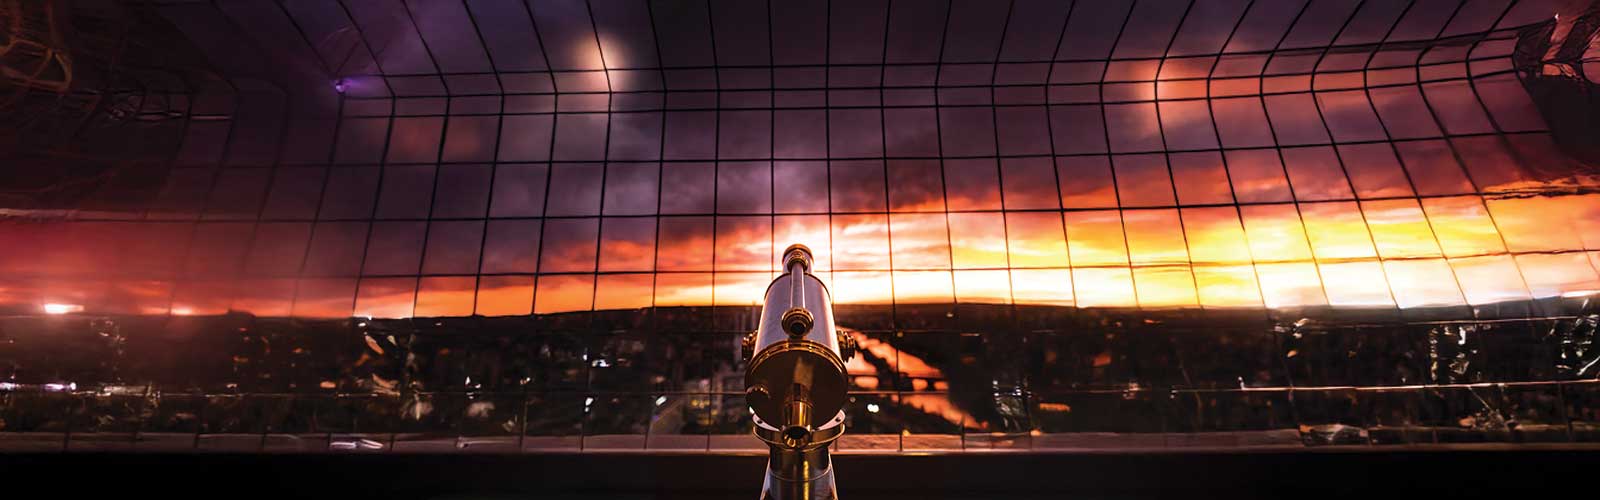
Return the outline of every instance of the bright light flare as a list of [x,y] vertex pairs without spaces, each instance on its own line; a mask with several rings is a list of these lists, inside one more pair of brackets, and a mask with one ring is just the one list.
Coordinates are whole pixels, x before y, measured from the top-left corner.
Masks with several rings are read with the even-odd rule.
[[80,312],[84,310],[82,305],[73,304],[51,303],[42,304],[42,309],[46,314],[59,315]]

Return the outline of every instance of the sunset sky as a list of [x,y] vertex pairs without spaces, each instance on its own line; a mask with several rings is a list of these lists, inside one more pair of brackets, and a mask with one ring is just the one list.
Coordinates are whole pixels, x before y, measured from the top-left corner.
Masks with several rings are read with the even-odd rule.
[[[331,317],[498,316],[666,306],[757,305],[786,245],[804,243],[817,253],[816,271],[840,304],[1014,303],[1090,307],[1249,309],[1312,306],[1402,308],[1480,304],[1600,292],[1600,177],[1561,151],[1511,68],[1512,31],[1482,32],[1537,21],[1521,10],[1468,9],[1449,14],[1330,2],[1212,2],[1185,16],[1121,2],[1016,2],[1015,13],[968,2],[837,5],[829,12],[726,8],[646,13],[619,2],[549,2],[532,9],[519,2],[473,0],[416,4],[415,24],[357,4],[343,14],[304,4],[286,10],[316,36],[333,37],[341,19],[391,42],[379,51],[357,41],[311,45],[303,55],[336,76],[284,117],[263,110],[250,86],[205,90],[168,177],[148,200],[98,210],[10,210],[0,222],[0,306],[25,311],[68,305],[87,313]],[[848,32],[785,29],[859,19]],[[774,32],[741,16],[794,16]],[[1118,31],[1163,33],[1158,41],[1114,36]]]

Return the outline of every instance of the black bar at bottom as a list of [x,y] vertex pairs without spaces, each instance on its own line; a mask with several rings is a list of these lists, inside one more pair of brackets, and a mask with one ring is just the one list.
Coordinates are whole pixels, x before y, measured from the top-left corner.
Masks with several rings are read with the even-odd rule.
[[[1261,452],[1106,453],[893,455],[842,455],[834,457],[840,494],[843,499],[1116,498],[1348,498],[1352,495],[1407,493],[1443,494],[1463,498],[1505,494],[1521,498],[1534,491],[1585,487],[1600,459],[1600,448],[1491,446]],[[674,499],[754,499],[759,492],[766,455],[664,454],[349,454],[66,454],[0,454],[0,497],[22,492],[59,493],[64,498],[98,493],[160,498],[404,498],[483,499],[522,498],[659,500]]]

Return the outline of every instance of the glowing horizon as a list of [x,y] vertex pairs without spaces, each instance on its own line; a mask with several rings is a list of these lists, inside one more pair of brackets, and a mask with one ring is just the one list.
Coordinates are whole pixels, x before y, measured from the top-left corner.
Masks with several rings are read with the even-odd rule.
[[[1306,307],[1393,308],[1474,305],[1568,295],[1600,289],[1600,251],[1588,248],[1600,223],[1600,194],[1481,200],[1479,196],[1287,204],[1106,210],[673,217],[649,219],[563,219],[609,226],[599,237],[600,259],[595,257],[593,240],[574,248],[545,232],[544,252],[537,254],[555,273],[488,273],[490,262],[516,259],[485,249],[483,274],[420,276],[335,276],[258,279],[236,269],[228,279],[164,279],[158,275],[114,277],[125,252],[101,252],[108,240],[84,237],[109,223],[87,222],[0,225],[9,240],[52,254],[4,261],[6,273],[57,276],[0,285],[0,305],[42,307],[54,314],[215,314],[237,312],[268,316],[403,318],[417,316],[502,316],[677,306],[756,305],[777,267],[778,253],[789,243],[805,243],[817,252],[816,274],[827,284],[840,305],[977,303],[1161,309],[1245,309]],[[182,265],[171,255],[155,260],[188,276],[217,261],[266,258],[233,248],[192,247]],[[158,232],[126,233],[116,247],[159,249]],[[645,221],[634,234],[611,234],[612,221]],[[1552,226],[1548,213],[1574,214]]]

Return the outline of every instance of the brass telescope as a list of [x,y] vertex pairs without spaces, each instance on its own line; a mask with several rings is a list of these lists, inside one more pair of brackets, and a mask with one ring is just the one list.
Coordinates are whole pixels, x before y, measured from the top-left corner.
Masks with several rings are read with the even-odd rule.
[[835,329],[830,293],[819,279],[810,273],[814,259],[809,248],[797,244],[786,248],[783,258],[785,273],[773,280],[766,292],[759,328],[743,338],[743,354],[749,361],[745,377],[747,400],[753,414],[756,436],[769,446],[769,460],[761,499],[837,499],[828,447],[844,432],[844,408],[848,381],[844,365],[857,350],[853,338]]

